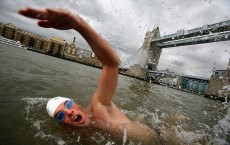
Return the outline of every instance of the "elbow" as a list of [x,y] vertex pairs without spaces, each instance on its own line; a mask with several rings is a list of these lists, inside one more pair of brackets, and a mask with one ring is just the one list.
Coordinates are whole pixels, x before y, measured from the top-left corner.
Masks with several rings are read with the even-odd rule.
[[117,65],[117,68],[120,64],[120,60],[117,56],[117,58],[114,63],[116,67]]
[[117,55],[113,62],[113,66],[116,67],[118,67],[119,66],[121,61],[120,60],[118,57]]
[[104,67],[105,66],[113,68],[111,67],[115,68],[118,68],[119,64],[120,66],[120,61],[118,57],[116,57],[112,59],[110,57],[110,61],[106,61],[105,63],[102,63]]
[[117,67],[119,66],[121,61],[120,60],[118,56],[115,52],[113,52],[113,56],[112,54],[110,61],[111,59],[111,66],[119,68]]

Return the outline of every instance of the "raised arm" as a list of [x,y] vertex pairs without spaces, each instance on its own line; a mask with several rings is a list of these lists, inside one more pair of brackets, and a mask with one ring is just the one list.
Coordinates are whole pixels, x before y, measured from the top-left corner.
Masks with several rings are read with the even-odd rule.
[[103,66],[102,72],[98,83],[98,87],[93,97],[97,100],[101,102],[102,104],[107,106],[111,104],[112,98],[114,94],[117,87],[118,77],[118,70],[119,60],[116,54],[110,45],[99,35],[84,21],[82,21],[81,26],[82,27],[77,27],[75,30],[79,32],[85,39],[91,47],[95,54],[102,64]]
[[62,9],[46,9],[42,10],[31,8],[25,8],[27,9],[19,10],[19,13],[27,17],[38,19],[38,25],[45,28],[54,28],[60,30],[64,30],[73,29],[79,32],[82,36],[88,43],[95,54],[102,64],[103,66],[102,72],[99,80],[98,87],[93,97],[96,99],[104,105],[110,105],[117,86],[118,76],[118,71],[119,59],[110,45],[99,35],[80,17],[77,15],[75,15],[66,10]]

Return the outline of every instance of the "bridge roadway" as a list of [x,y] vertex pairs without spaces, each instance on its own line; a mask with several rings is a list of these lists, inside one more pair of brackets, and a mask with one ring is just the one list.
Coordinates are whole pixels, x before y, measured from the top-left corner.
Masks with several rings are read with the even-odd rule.
[[220,41],[226,41],[230,40],[230,31],[226,32],[220,33],[216,33],[207,35],[192,37],[192,38],[181,39],[173,41],[164,42],[159,44],[160,48],[176,47],[179,46],[192,45],[197,44],[208,43]]
[[213,24],[207,25],[205,25],[202,27],[197,28],[189,30],[181,30],[176,33],[168,35],[167,35],[162,38],[153,39],[151,42],[152,46],[156,44],[160,46],[160,48],[175,47],[177,46],[190,45],[205,43],[215,42],[220,41],[225,41],[230,40],[230,20],[227,21],[225,21]]

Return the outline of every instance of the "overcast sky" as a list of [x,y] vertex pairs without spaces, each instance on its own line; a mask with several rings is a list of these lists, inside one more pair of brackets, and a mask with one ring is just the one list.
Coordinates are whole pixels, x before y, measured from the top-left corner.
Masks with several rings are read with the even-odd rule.
[[[123,62],[132,56],[142,45],[145,33],[148,29],[152,30],[154,27],[159,26],[161,35],[165,35],[174,33],[178,30],[183,28],[187,30],[202,26],[206,24],[210,24],[228,20],[230,20],[230,0],[67,0],[0,0],[0,21],[4,23],[12,23],[16,26],[50,38],[57,35],[63,37],[67,42],[72,43],[73,37],[77,37],[77,45],[85,48],[89,48],[86,42],[81,38],[79,34],[72,30],[64,31],[60,31],[52,29],[37,28],[36,21],[19,15],[16,10],[29,6],[38,8],[55,7],[59,7],[66,8],[81,16],[99,33],[112,45]],[[205,44],[179,47],[167,48],[163,49],[159,62],[158,69],[163,70],[168,68],[170,70],[182,74],[206,77],[210,77],[214,64],[216,69],[226,69],[230,56],[230,41]],[[135,63],[138,59],[138,55],[130,64]]]

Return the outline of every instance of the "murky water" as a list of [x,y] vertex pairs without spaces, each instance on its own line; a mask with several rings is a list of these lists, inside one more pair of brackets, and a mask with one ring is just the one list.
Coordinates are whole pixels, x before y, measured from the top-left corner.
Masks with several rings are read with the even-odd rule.
[[[4,44],[0,44],[0,117],[0,144],[3,145],[29,145],[33,144],[38,145],[51,145],[56,144],[61,145],[84,144],[118,144],[115,140],[97,130],[89,134],[86,129],[79,129],[62,126],[58,126],[47,114],[45,108],[47,99],[56,96],[64,96],[72,98],[83,106],[87,106],[94,91],[97,85],[98,77],[101,70],[49,56],[10,46]],[[177,137],[182,139],[191,144],[219,144],[228,145],[230,141],[230,107],[229,103],[211,100],[200,96],[145,82],[120,75],[118,87],[116,94],[113,98],[115,102],[130,119],[144,122],[152,128],[160,127],[167,129],[176,134]],[[138,144],[133,142],[126,142],[126,144]]]

